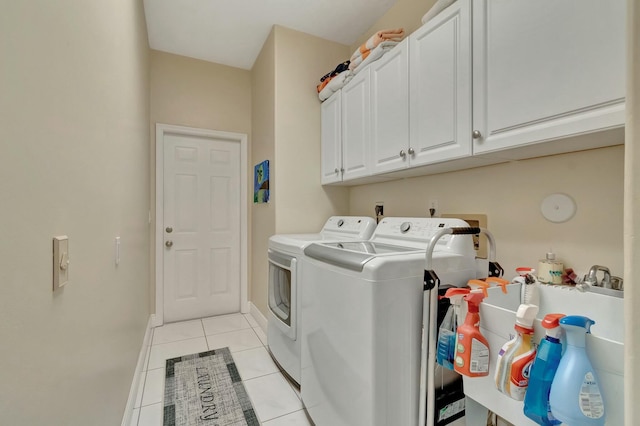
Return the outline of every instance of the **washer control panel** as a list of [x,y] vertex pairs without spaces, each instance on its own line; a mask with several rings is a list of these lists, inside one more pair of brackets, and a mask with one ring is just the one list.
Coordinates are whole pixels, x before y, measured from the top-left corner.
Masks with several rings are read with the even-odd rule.
[[[460,219],[454,218],[413,218],[385,217],[378,225],[372,238],[372,241],[384,242],[390,244],[402,245],[422,248],[425,247],[434,235],[443,228],[458,227],[469,227],[468,223]],[[437,246],[447,246],[452,250],[457,251],[459,246],[460,250],[467,251],[465,246],[470,245],[472,249],[472,241],[471,236],[465,235],[444,235],[437,242]]]

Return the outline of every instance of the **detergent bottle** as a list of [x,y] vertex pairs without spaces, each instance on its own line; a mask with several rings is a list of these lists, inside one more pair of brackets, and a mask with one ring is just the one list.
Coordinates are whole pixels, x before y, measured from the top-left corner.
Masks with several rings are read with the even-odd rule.
[[555,418],[568,425],[601,426],[605,424],[605,406],[598,378],[585,350],[586,334],[590,332],[590,327],[596,322],[584,316],[566,316],[559,321],[567,339],[567,347],[562,357],[552,383],[549,400],[552,413]]
[[516,336],[502,347],[498,354],[495,377],[496,387],[503,393],[518,401],[523,401],[529,382],[529,374],[531,366],[537,353],[531,343],[531,339],[534,332],[533,325],[538,310],[538,306],[529,304],[521,304],[518,309],[516,315],[516,323],[514,327],[516,332]]
[[465,288],[451,288],[446,291],[444,297],[449,299],[451,305],[439,330],[437,346],[436,359],[437,363],[450,370],[454,370],[456,335],[458,321],[458,317],[462,300],[465,295],[469,294],[470,290]]
[[525,395],[524,404],[524,414],[538,424],[545,426],[552,426],[562,423],[554,417],[551,411],[549,400],[549,396],[551,385],[562,356],[562,345],[560,341],[560,337],[562,332],[558,321],[566,315],[554,313],[556,314],[547,314],[542,321],[542,325],[546,330],[546,335],[538,347],[537,354],[531,369],[528,389]]
[[487,340],[481,333],[479,327],[480,320],[479,309],[479,305],[485,297],[482,290],[473,290],[463,298],[467,302],[468,310],[464,323],[458,327],[456,335],[456,345],[454,370],[459,373],[471,377],[487,376],[489,373],[489,345]]

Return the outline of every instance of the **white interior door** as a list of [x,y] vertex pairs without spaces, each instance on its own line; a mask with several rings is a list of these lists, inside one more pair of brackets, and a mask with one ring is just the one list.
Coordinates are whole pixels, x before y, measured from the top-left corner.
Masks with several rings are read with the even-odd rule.
[[213,137],[164,133],[164,180],[163,196],[164,202],[163,244],[164,322],[170,322],[236,312],[241,309],[240,266],[240,216],[241,211],[240,186],[240,143]]

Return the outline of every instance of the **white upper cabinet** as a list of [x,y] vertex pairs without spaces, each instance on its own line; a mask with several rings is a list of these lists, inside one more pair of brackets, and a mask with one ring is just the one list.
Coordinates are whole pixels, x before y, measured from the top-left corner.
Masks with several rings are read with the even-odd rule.
[[[625,68],[625,0],[549,0],[527,1],[499,0],[473,0],[473,130],[480,134],[474,141],[474,154],[487,153],[617,127],[624,126]],[[555,141],[538,154],[552,154],[570,150],[562,148],[562,141]]]
[[409,164],[410,157],[409,150],[409,108],[408,41],[406,38],[380,59],[371,64],[370,69],[371,91],[371,141],[372,169],[373,173],[381,173],[406,168]]
[[470,0],[459,0],[410,36],[410,145],[413,152],[411,159],[412,166],[423,165],[466,157],[472,155],[471,128],[472,88],[471,59],[471,19]]
[[625,0],[458,0],[358,74],[341,91],[341,100],[335,96],[327,100],[337,105],[323,105],[323,149],[322,182],[355,184],[449,171],[510,160],[557,154],[623,143],[625,116],[625,11]]
[[356,75],[342,90],[342,154],[343,180],[353,179],[371,174],[369,145],[371,130],[370,103],[370,88],[369,69],[365,69]]
[[338,182],[342,181],[342,137],[341,100],[342,93],[339,91],[321,104],[321,183],[326,184]]

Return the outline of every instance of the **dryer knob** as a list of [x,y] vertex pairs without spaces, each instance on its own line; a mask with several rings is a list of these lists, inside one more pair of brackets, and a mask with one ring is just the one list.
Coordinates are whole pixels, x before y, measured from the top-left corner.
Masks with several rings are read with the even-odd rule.
[[344,222],[344,221],[345,220],[341,219],[337,222],[337,226],[339,227],[343,226]]
[[402,233],[404,233],[408,232],[411,227],[411,223],[409,222],[404,222],[400,225],[400,229]]

